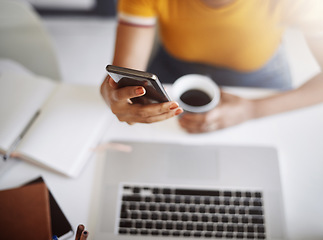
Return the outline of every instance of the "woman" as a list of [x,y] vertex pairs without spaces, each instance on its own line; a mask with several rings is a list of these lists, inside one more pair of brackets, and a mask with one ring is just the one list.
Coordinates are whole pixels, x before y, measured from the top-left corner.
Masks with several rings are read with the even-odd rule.
[[[186,113],[179,119],[180,125],[190,133],[208,132],[238,124],[251,119],[258,118],[316,104],[323,101],[323,74],[321,73],[297,89],[292,89],[288,66],[281,43],[282,35],[286,26],[292,24],[315,33],[319,29],[323,29],[321,12],[323,7],[319,1],[295,1],[283,0],[279,1],[269,0],[260,1],[256,0],[185,0],[121,0],[118,5],[119,17],[114,59],[112,64],[120,66],[142,70],[147,70],[159,76],[162,82],[172,83],[176,79],[182,75],[190,73],[198,73],[211,76],[218,85],[264,87],[282,90],[277,95],[260,99],[250,100],[222,92],[220,104],[209,112],[201,114],[190,114]],[[119,89],[111,78],[107,77],[101,86],[101,94],[119,120],[131,124],[139,122],[144,123],[150,123],[164,120],[180,114],[184,111],[175,102],[147,105],[131,104],[128,99],[145,94],[145,89],[141,87],[130,87]],[[323,66],[323,48],[317,42],[317,36],[307,35],[308,43],[320,65]],[[149,61],[153,47],[157,23],[160,31],[161,47],[149,65]]]

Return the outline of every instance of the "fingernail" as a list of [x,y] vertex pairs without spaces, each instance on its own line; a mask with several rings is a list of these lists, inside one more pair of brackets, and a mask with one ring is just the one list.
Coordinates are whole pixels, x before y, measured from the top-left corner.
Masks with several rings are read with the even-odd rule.
[[145,91],[143,87],[140,87],[136,89],[135,92],[137,95],[141,95],[145,93]]
[[176,109],[179,105],[175,102],[170,105],[170,110],[172,110]]
[[175,114],[176,116],[182,113],[183,111],[181,108],[177,110],[176,110]]

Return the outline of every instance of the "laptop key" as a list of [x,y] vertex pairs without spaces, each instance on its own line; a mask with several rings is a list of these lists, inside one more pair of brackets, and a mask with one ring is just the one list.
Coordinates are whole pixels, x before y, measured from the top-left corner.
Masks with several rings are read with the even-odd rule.
[[135,203],[132,203],[129,205],[129,209],[132,210],[136,210],[137,207]]
[[209,209],[209,213],[215,213],[216,211],[215,207],[210,207]]
[[132,212],[131,215],[131,219],[138,219],[139,218],[139,214],[136,212]]
[[197,224],[196,226],[196,230],[199,231],[203,231],[204,228],[203,224]]
[[171,212],[175,212],[176,210],[176,205],[175,204],[171,204],[169,207],[169,211]]
[[131,235],[135,235],[138,234],[138,230],[136,229],[130,229],[130,233]]
[[210,198],[209,197],[205,197],[204,200],[204,204],[207,205],[211,204]]
[[148,235],[149,231],[148,233],[148,230],[141,230],[140,233],[142,235]]
[[223,237],[223,233],[221,232],[217,232],[215,235],[216,238],[222,238]]
[[181,235],[180,231],[175,231],[171,234],[174,236],[176,236],[176,237]]
[[122,200],[125,201],[129,201],[138,202],[142,200],[140,199],[142,199],[140,195],[131,195],[127,196],[123,196]]
[[243,222],[241,223],[247,224],[249,222],[249,218],[244,216],[243,216],[241,220]]
[[121,212],[120,217],[121,218],[128,218],[128,213],[126,212]]
[[179,230],[183,230],[183,224],[180,222],[176,224],[176,229]]
[[175,192],[176,195],[181,195],[198,196],[218,196],[220,195],[219,191],[200,190],[183,189],[176,189]]
[[245,191],[245,195],[247,198],[251,198],[251,192],[247,191],[246,193]]
[[159,211],[163,212],[166,211],[166,205],[164,204],[160,204],[159,207]]
[[188,221],[189,219],[189,215],[187,214],[183,214],[181,220],[184,221]]
[[119,234],[127,234],[128,233],[127,229],[121,228],[119,228],[119,232],[118,230]]
[[158,214],[154,212],[154,213],[151,214],[151,219],[153,220],[157,220],[159,216]]
[[227,238],[231,238],[229,239],[233,238],[233,233],[226,233],[225,237]]
[[261,198],[262,196],[261,192],[255,192],[255,197],[257,198]]
[[134,194],[140,193],[140,190],[142,190],[138,187],[134,187],[133,189],[133,193],[136,193]]
[[206,229],[208,231],[212,231],[210,232],[214,231],[214,225],[212,224],[207,224]]
[[119,226],[121,228],[131,228],[132,226],[132,221],[128,220],[121,220]]
[[146,196],[148,197],[145,197],[144,201],[145,199],[145,202],[151,202],[152,201],[152,197]]
[[171,215],[171,220],[176,221],[179,219],[179,215],[175,213]]
[[150,204],[149,207],[150,212],[151,211],[155,211],[156,209],[156,205],[154,204]]
[[248,239],[254,239],[255,235],[252,233],[248,233],[247,236]]
[[257,228],[257,232],[260,233],[265,233],[265,229],[264,225],[258,225]]
[[192,223],[188,223],[186,226],[186,229],[189,230],[193,230],[193,228],[194,228]]
[[157,221],[155,224],[155,228],[158,229],[162,229],[163,227],[163,222],[161,221]]
[[193,214],[191,218],[191,220],[195,222],[198,221],[198,215],[197,214]]
[[251,226],[247,226],[247,231],[248,233],[252,233],[256,230],[254,230],[254,226],[252,224]]
[[189,212],[193,213],[196,212],[196,207],[194,206],[190,206],[189,208]]
[[168,231],[162,231],[162,235],[165,236],[169,236],[170,234],[170,232]]
[[224,231],[224,226],[222,225],[217,225],[216,228],[217,231],[222,232]]
[[171,189],[167,188],[164,188],[162,191],[163,194],[171,194]]
[[162,213],[161,217],[162,218],[160,219],[165,221],[170,219],[169,216],[169,214],[167,213]]
[[136,222],[135,223],[135,228],[142,228],[143,226],[143,222],[142,221],[138,221]]
[[260,207],[262,206],[262,201],[259,199],[255,199],[253,202],[253,206]]
[[244,237],[245,236],[241,233],[237,233],[236,238],[239,239],[243,239]]
[[179,207],[179,211],[182,212],[186,212],[186,205],[180,205]]
[[150,229],[153,227],[153,222],[151,221],[146,221],[145,226],[145,228]]
[[249,214],[252,215],[263,215],[263,212],[261,208],[249,208]]
[[212,232],[206,232],[204,235],[205,238],[211,238],[212,236]]
[[261,233],[257,235],[257,239],[265,239],[266,238],[265,234],[263,234]]
[[262,217],[254,216],[253,215],[251,222],[254,224],[264,224],[264,221]]
[[141,217],[141,219],[145,219],[143,220],[148,219],[148,213],[146,212],[142,212]]
[[218,222],[219,220],[219,219],[217,215],[213,215],[211,218],[212,222]]
[[227,225],[227,229],[226,227],[227,232],[234,232],[234,226],[232,225]]
[[242,195],[241,191],[236,191],[235,194],[236,197],[241,197]]
[[208,222],[209,220],[209,219],[208,215],[204,214],[204,216],[203,214],[201,218],[202,222]]
[[166,225],[166,229],[168,230],[172,230],[174,227],[172,222],[167,222]]

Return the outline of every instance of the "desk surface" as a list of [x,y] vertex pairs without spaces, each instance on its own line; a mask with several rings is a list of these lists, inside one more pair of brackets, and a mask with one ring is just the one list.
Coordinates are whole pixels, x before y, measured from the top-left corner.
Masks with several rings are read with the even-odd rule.
[[[278,150],[281,170],[283,194],[285,207],[287,226],[287,234],[290,239],[323,239],[323,208],[321,204],[323,197],[323,104],[303,109],[261,119],[253,120],[237,126],[211,133],[194,135],[188,134],[180,128],[175,118],[163,122],[152,124],[137,124],[130,126],[124,123],[120,123],[111,115],[112,121],[104,137],[104,142],[114,139],[121,140],[134,140],[191,143],[206,143],[236,145],[275,146]],[[53,194],[75,229],[79,222],[91,227],[90,216],[91,194],[93,187],[97,160],[103,152],[94,155],[78,178],[72,179],[61,176],[31,164],[20,161],[0,177],[0,189],[14,187],[37,176],[42,175]],[[229,91],[244,95],[251,95],[255,97],[264,93],[260,91],[251,89],[228,89]]]

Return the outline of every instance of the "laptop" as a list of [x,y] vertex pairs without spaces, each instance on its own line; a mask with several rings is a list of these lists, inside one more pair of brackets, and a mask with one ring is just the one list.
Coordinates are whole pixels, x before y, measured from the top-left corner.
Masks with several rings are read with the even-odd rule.
[[196,238],[207,239],[284,239],[285,226],[283,202],[278,158],[276,149],[270,147],[238,146],[194,145],[148,142],[117,142],[114,149],[109,149],[103,158],[99,169],[101,174],[97,175],[92,213],[92,221],[95,225],[93,234],[95,240],[112,239],[145,239],[149,240],[168,239],[192,239]]

